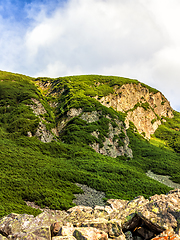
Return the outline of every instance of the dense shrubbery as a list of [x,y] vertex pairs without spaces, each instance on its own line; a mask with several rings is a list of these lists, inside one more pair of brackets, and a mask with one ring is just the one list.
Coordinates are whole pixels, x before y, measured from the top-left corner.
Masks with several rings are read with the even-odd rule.
[[[102,105],[92,97],[96,97],[100,98],[108,95],[109,94],[114,92],[114,86],[120,87],[124,84],[139,84],[139,81],[131,79],[120,77],[109,76],[91,75],[83,75],[79,76],[61,77],[56,79],[44,78],[39,78],[35,80],[45,83],[51,82],[52,87],[50,91],[52,93],[59,93],[59,103],[58,112],[59,118],[65,113],[72,107],[77,108],[83,108],[83,111],[93,111],[103,107]],[[150,92],[158,92],[157,90],[146,85],[141,82],[141,85],[149,89]],[[142,105],[147,109],[146,103]]]
[[1,202],[5,209],[0,213],[3,215],[13,211],[20,212],[24,211],[30,213],[37,214],[38,212],[29,208],[23,203],[23,199],[25,200],[34,201],[42,207],[46,205],[54,209],[66,209],[72,206],[73,193],[77,193],[81,190],[72,183],[78,182],[106,192],[106,198],[118,198],[131,199],[138,195],[143,195],[146,197],[156,193],[168,192],[169,188],[148,178],[139,164],[137,168],[132,161],[127,162],[123,158],[119,157],[115,159],[98,154],[89,147],[79,147],[75,145],[67,145],[59,142],[43,143],[34,138],[21,137],[7,140],[10,136],[1,131],[0,145],[1,151],[1,182]]
[[[0,212],[0,217],[11,212],[38,214],[39,210],[33,209],[24,204],[24,200],[34,201],[42,207],[46,205],[53,209],[66,209],[74,205],[72,201],[74,197],[73,193],[80,193],[81,189],[77,187],[74,183],[78,182],[102,191],[106,192],[106,198],[114,198],[131,199],[139,195],[146,197],[156,194],[166,193],[170,188],[147,177],[145,173],[149,170],[159,174],[170,174],[173,180],[180,183],[180,155],[172,150],[173,136],[171,140],[168,131],[172,131],[174,135],[178,133],[176,128],[179,128],[179,114],[175,112],[175,118],[167,121],[156,133],[156,137],[160,137],[165,140],[160,141],[156,138],[149,142],[137,133],[135,126],[131,123],[128,131],[128,135],[130,139],[130,145],[133,150],[134,159],[129,159],[124,156],[115,158],[116,159],[98,154],[87,145],[90,142],[103,140],[103,137],[108,133],[107,125],[109,121],[115,126],[114,119],[124,120],[124,114],[117,113],[113,109],[104,107],[91,96],[104,96],[112,91],[114,85],[121,85],[124,83],[137,83],[139,81],[115,77],[91,76],[81,76],[52,79],[43,78],[35,81],[52,81],[54,87],[53,91],[57,90],[62,93],[59,96],[59,106],[55,115],[53,111],[47,103],[48,100],[52,100],[53,97],[44,97],[36,88],[32,82],[36,80],[24,76],[0,72],[0,94],[0,166],[1,170],[0,175],[0,199],[1,203]],[[24,136],[29,131],[35,131],[39,121],[27,104],[30,104],[32,97],[40,100],[46,109],[49,122],[55,123],[55,116],[57,121],[61,117],[72,107],[81,107],[85,111],[92,111],[96,110],[101,111],[104,116],[98,122],[89,124],[78,117],[73,118],[68,124],[64,132],[61,136],[65,143],[60,141],[56,141],[49,143],[42,143],[34,137],[30,138]],[[100,134],[100,138],[96,139],[90,133],[97,129]],[[178,143],[174,149],[178,150]],[[109,115],[111,119],[104,118]],[[124,136],[117,136],[118,139]]]
[[34,134],[36,130],[40,121],[38,117],[34,115],[33,111],[29,105],[33,105],[34,103],[32,100],[33,98],[38,100],[42,103],[45,108],[47,112],[43,117],[49,122],[51,123],[51,127],[55,126],[55,117],[53,112],[46,100],[34,84],[31,78],[21,75],[8,73],[0,71],[0,123],[8,132],[12,133],[16,133],[20,135],[27,135],[28,130]]
[[174,112],[174,117],[173,119],[165,118],[166,122],[164,123],[156,130],[155,135],[158,138],[165,140],[166,144],[170,147],[174,149],[177,153],[180,153],[180,113],[175,111]]

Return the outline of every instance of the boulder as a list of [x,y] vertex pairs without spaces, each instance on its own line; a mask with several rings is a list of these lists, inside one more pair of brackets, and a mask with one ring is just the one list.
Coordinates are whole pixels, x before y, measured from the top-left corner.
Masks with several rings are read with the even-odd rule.
[[180,235],[175,234],[172,228],[170,229],[168,229],[163,232],[151,240],[180,240]]
[[56,236],[51,238],[53,239],[51,240],[76,240],[76,238],[72,236]]
[[60,228],[60,223],[58,222],[56,222],[52,224],[51,227],[51,233],[52,237],[57,235],[61,227]]
[[121,221],[119,220],[112,220],[108,221],[107,219],[100,218],[102,219],[96,219],[84,222],[81,225],[81,227],[91,227],[96,228],[103,231],[108,234],[108,237],[112,238],[117,237],[123,233],[122,230],[121,225]]
[[4,236],[0,234],[0,240],[5,240],[8,239]]
[[169,192],[168,194],[155,195],[146,200],[143,196],[139,196],[130,201],[117,199],[109,199],[107,202],[108,206],[97,206],[93,207],[81,206],[77,206],[70,209],[66,212],[57,210],[46,210],[34,218],[32,215],[12,213],[0,219],[0,239],[27,240],[63,239],[104,240],[108,239],[125,240],[176,240],[180,240],[180,188]]
[[74,237],[78,240],[107,240],[108,238],[108,237],[107,233],[104,232],[95,228],[89,227],[84,227],[79,228],[76,228],[73,234]]
[[62,226],[62,227],[59,232],[58,235],[61,236],[73,236],[73,234],[75,230],[75,229],[73,226],[69,227],[71,226]]

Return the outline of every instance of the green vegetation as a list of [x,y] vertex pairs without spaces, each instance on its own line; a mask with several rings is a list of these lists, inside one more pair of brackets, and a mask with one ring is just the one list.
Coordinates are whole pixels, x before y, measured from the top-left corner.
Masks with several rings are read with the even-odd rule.
[[143,102],[145,103],[139,102],[135,104],[133,108],[127,111],[127,112],[132,111],[133,111],[139,107],[145,108],[143,109],[146,111],[151,108],[148,102]]
[[154,124],[157,120],[155,117],[151,122],[151,124]]
[[[80,76],[61,77],[56,79],[44,78],[39,78],[35,79],[35,82],[40,82],[44,84],[50,83],[52,88],[48,90],[51,94],[56,93],[58,94],[59,109],[58,113],[59,117],[65,113],[71,108],[83,108],[83,111],[92,111],[101,109],[103,106],[92,97],[98,97],[99,100],[103,97],[115,92],[114,87],[120,88],[124,84],[139,84],[140,82],[136,80],[120,77],[109,76],[93,75],[82,75]],[[147,88],[150,92],[154,92],[154,93],[158,92],[156,89],[152,88],[147,85],[141,83],[142,86]],[[47,94],[47,90],[45,90],[43,94]],[[146,103],[142,106],[147,108]]]
[[163,118],[167,121],[160,126],[159,127],[155,133],[155,135],[156,137],[161,139],[165,141],[167,145],[168,146],[172,148],[175,152],[180,153],[180,113],[175,111],[174,112],[174,117],[173,119],[165,118]]
[[[130,146],[133,150],[134,158],[128,162],[132,165],[141,168],[146,173],[149,169],[150,170],[157,174],[167,175],[171,176],[171,180],[175,182],[180,183],[180,155],[174,151],[171,147],[167,147],[166,142],[165,142],[158,138],[154,137],[149,141],[143,138],[139,133],[133,131],[135,127],[132,122],[131,125],[129,129],[128,130],[128,135],[130,139]],[[155,135],[159,129],[159,127],[157,131],[156,129]]]
[[140,166],[136,166],[120,157],[116,159],[98,154],[89,147],[64,144],[60,142],[43,143],[35,138],[20,137],[10,140],[11,135],[6,133],[1,130],[0,146],[1,154],[1,189],[0,193],[1,205],[1,216],[5,215],[13,211],[22,213],[25,212],[38,215],[38,211],[26,206],[23,200],[33,201],[42,207],[47,206],[53,209],[66,209],[73,206],[72,201],[74,197],[73,194],[82,191],[72,183],[78,182],[105,192],[107,198],[118,198],[131,199],[138,195],[143,195],[146,197],[156,193],[165,193],[171,189],[146,177]]
[[[132,148],[134,157],[130,159],[124,156],[113,158],[96,153],[93,149],[88,146],[89,143],[98,142],[101,146],[109,130],[109,122],[115,129],[117,120],[124,121],[125,114],[117,112],[111,108],[103,107],[93,96],[103,97],[114,91],[114,86],[121,86],[125,83],[139,83],[138,81],[124,78],[99,76],[80,76],[59,78],[55,79],[45,78],[34,79],[23,75],[0,72],[0,169],[0,199],[1,203],[0,210],[0,217],[13,212],[37,215],[40,211],[27,206],[23,200],[33,201],[41,207],[48,206],[53,209],[67,209],[75,205],[72,202],[75,193],[82,193],[81,189],[75,185],[76,181],[106,193],[106,198],[113,198],[132,199],[138,195],[142,195],[147,198],[152,195],[169,192],[170,188],[147,177],[145,173],[150,170],[158,174],[170,175],[172,180],[180,183],[180,164],[179,145],[180,113],[175,112],[175,117],[166,121],[156,132],[152,141],[148,141],[139,134],[132,122],[127,132],[130,139],[130,147]],[[101,111],[98,121],[90,123],[81,119],[81,116],[72,118],[67,124],[59,139],[50,143],[42,143],[35,137],[27,138],[27,132],[36,133],[39,122],[43,119],[50,129],[58,123],[72,107],[77,108],[82,108],[84,112]],[[35,104],[32,99],[40,100],[47,112],[41,116],[36,116],[29,105]],[[115,135],[113,141],[118,140],[120,147],[125,136],[123,130],[119,135]],[[47,89],[38,90],[35,84],[40,83],[52,83]],[[49,102],[58,102],[58,106],[54,108],[50,107]],[[98,132],[98,138],[91,135],[93,131]],[[157,91],[148,87],[152,91]]]

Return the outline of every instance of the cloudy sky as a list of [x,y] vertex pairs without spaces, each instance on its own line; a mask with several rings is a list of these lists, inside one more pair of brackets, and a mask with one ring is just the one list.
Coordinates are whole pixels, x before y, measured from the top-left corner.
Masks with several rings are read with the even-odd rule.
[[170,102],[172,107],[176,110],[180,111],[180,13],[180,0],[4,0],[0,0],[0,70],[20,73],[31,76],[43,76],[56,77],[69,75],[88,74],[115,75],[136,79],[160,90]]

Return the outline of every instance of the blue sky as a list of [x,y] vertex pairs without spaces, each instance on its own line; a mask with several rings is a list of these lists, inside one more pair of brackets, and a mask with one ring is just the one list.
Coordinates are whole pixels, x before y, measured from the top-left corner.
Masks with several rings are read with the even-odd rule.
[[180,0],[70,0],[39,0],[33,1],[8,0],[4,1],[0,0],[0,70],[20,73],[31,76],[46,76],[55,77],[68,75],[87,74],[117,75],[136,79],[160,90],[167,98],[170,102],[173,108],[180,111],[180,96],[179,92],[180,86],[180,33],[179,29],[180,15]]
[[1,16],[5,19],[10,19],[19,22],[23,23],[24,21],[24,24],[30,23],[30,19],[32,19],[33,18],[29,16],[28,12],[29,12],[31,8],[35,8],[37,14],[41,11],[43,7],[46,7],[46,14],[50,16],[57,7],[63,7],[63,6],[66,2],[66,0],[50,0],[52,1],[44,0],[9,0],[3,1],[1,0],[0,3],[0,12]]

